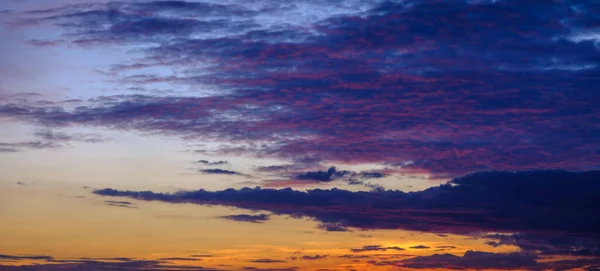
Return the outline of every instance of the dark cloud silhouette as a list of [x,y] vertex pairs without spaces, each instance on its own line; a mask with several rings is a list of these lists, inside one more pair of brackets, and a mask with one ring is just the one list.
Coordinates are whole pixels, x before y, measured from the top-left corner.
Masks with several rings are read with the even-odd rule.
[[230,164],[226,161],[221,160],[219,161],[213,161],[203,160],[199,160],[194,163],[205,165],[223,165]]
[[50,256],[40,255],[22,255],[24,256],[10,255],[0,254],[0,259],[7,260],[54,260],[54,258]]
[[305,255],[299,258],[302,258],[300,259],[307,260],[320,260],[328,257],[328,255]]
[[448,245],[444,245],[440,246],[436,246],[436,248],[441,249],[452,249],[457,248],[456,246]]
[[326,171],[311,171],[297,175],[295,178],[299,180],[311,180],[319,182],[328,182],[334,180],[334,179],[342,177],[347,174],[351,172],[347,171],[338,171],[335,167],[331,167]]
[[326,231],[333,232],[346,232],[350,230],[342,224],[340,223],[323,223],[319,225],[318,224],[318,228]]
[[253,215],[243,214],[239,214],[237,215],[233,215],[223,216],[219,217],[222,218],[230,220],[242,222],[261,223],[270,219],[270,216],[265,214]]
[[253,260],[249,260],[249,262],[260,263],[285,263],[286,261],[275,259],[255,259]]
[[139,208],[135,206],[132,202],[124,201],[117,201],[107,200],[105,201],[104,201],[106,205],[118,207],[129,208],[136,209]]
[[595,215],[600,203],[595,192],[599,189],[600,171],[578,172],[554,171],[529,171],[525,172],[481,172],[454,179],[450,183],[417,192],[406,193],[399,191],[352,192],[338,189],[326,190],[315,189],[304,192],[287,189],[280,190],[255,188],[231,189],[211,192],[203,190],[178,192],[171,194],[149,192],[122,191],[111,189],[94,190],[98,195],[127,197],[143,200],[155,200],[174,203],[187,202],[198,204],[223,205],[255,210],[264,210],[279,214],[311,217],[323,223],[339,223],[343,226],[372,229],[395,229],[399,228],[443,233],[498,232],[513,232],[517,231],[566,233],[599,238],[600,219]]
[[487,234],[482,237],[496,240],[486,242],[486,244],[495,247],[506,245],[516,246],[525,251],[535,252],[541,255],[562,255],[585,256],[600,256],[600,242],[595,238],[588,238],[584,236],[577,236],[540,234],[524,232],[525,233],[499,234]]
[[399,251],[406,250],[403,248],[395,246],[385,247],[384,247],[380,245],[367,245],[369,246],[364,246],[361,248],[354,248],[350,250],[353,252],[358,253],[362,252],[381,251],[395,250]]
[[123,257],[111,258],[89,258],[67,259],[59,259],[49,256],[30,256],[0,255],[0,261],[5,260],[37,260],[43,263],[32,265],[10,266],[0,265],[0,270],[15,271],[59,270],[69,270],[78,271],[97,270],[102,271],[117,270],[121,271],[130,270],[146,270],[150,269],[160,271],[175,270],[173,271],[193,270],[224,271],[226,270],[208,269],[197,266],[175,265],[168,261],[190,261],[196,259],[180,258],[168,258],[157,260],[149,260],[135,259]]
[[[404,171],[430,174],[436,178],[448,178],[480,170],[527,170],[543,168],[577,170],[598,169],[600,135],[597,87],[600,56],[596,31],[598,2],[567,0],[554,2],[534,1],[524,3],[509,1],[374,1],[359,6],[353,1],[324,1],[320,10],[344,10],[325,16],[314,14],[314,18],[280,15],[303,6],[257,1],[263,8],[254,9],[241,3],[229,5],[183,2],[112,3],[41,11],[18,25],[54,24],[66,33],[61,39],[68,43],[83,46],[139,45],[144,57],[115,65],[110,72],[125,84],[140,88],[159,83],[209,85],[218,93],[206,97],[139,95],[118,95],[81,101],[66,105],[66,101],[40,103],[13,98],[0,99],[0,115],[49,127],[76,126],[99,126],[190,138],[217,139],[232,142],[235,146],[222,146],[216,153],[279,158],[288,160],[403,165]],[[145,73],[139,69],[158,66],[183,72],[168,76]],[[304,23],[275,24],[265,19],[275,17],[285,20],[298,19]],[[302,177],[327,181],[329,175],[316,172]],[[10,146],[0,146],[6,152],[18,149]]]
[[117,201],[107,200],[104,202],[110,204],[127,205],[133,205],[133,203],[126,201]]
[[418,245],[416,246],[412,246],[408,248],[415,249],[429,249],[430,247],[423,245]]
[[463,270],[464,269],[498,269],[502,270],[523,269],[538,269],[537,257],[533,254],[521,253],[517,252],[513,253],[493,253],[474,251],[468,251],[462,256],[458,256],[451,254],[436,254],[429,256],[420,256],[400,261],[401,266],[416,269],[433,269],[437,268]]
[[158,260],[163,261],[198,261],[202,259],[194,258],[176,257],[171,257],[169,258],[161,258]]
[[215,174],[232,175],[241,175],[239,172],[227,170],[219,169],[201,169],[200,172],[208,174]]

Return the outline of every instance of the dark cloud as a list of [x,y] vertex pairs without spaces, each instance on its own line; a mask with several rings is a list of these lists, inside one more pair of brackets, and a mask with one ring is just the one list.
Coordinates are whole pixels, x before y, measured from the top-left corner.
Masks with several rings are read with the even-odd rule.
[[[208,85],[221,92],[205,97],[165,97],[130,95],[107,97],[82,102],[76,107],[68,107],[63,103],[25,103],[13,99],[0,101],[0,115],[54,127],[72,125],[99,126],[189,138],[218,139],[237,145],[221,147],[217,152],[292,160],[403,165],[407,172],[427,173],[439,178],[448,178],[475,171],[548,169],[589,170],[598,168],[600,133],[597,87],[600,58],[596,28],[600,19],[597,15],[598,3],[593,1],[568,0],[547,2],[541,1],[432,1],[370,2],[361,9],[347,1],[325,1],[321,10],[344,10],[301,24],[263,22],[264,17],[285,20],[298,16],[276,15],[302,6],[259,1],[260,8],[253,9],[246,6],[182,2],[114,3],[71,7],[43,12],[28,20],[28,24],[51,23],[66,30],[65,41],[87,46],[97,44],[104,46],[125,43],[135,45],[146,56],[115,67],[111,72],[135,87],[159,83]],[[138,72],[138,68],[157,66],[182,72],[167,76]],[[327,174],[306,175],[307,179],[327,180]],[[14,148],[1,146],[7,152]]]
[[429,249],[430,247],[423,245],[418,245],[416,246],[412,246],[409,248],[414,249]]
[[107,200],[104,202],[110,204],[127,205],[133,205],[133,203],[126,201],[117,201]]
[[139,207],[133,206],[135,205],[131,202],[125,201],[117,201],[108,200],[104,201],[106,204],[106,205],[118,207],[129,208],[137,209]]
[[436,246],[436,248],[441,249],[455,249],[456,247],[457,246],[447,245],[444,245],[440,246]]
[[296,179],[301,180],[310,180],[320,182],[328,182],[334,180],[334,179],[342,177],[347,174],[351,172],[347,171],[338,171],[335,167],[331,167],[326,171],[311,171],[303,173],[300,174],[296,176]]
[[438,269],[461,270],[469,269],[486,270],[553,270],[557,271],[570,270],[577,268],[587,268],[592,267],[598,264],[599,260],[595,258],[568,260],[542,261],[536,254],[529,252],[497,253],[474,251],[467,251],[461,256],[450,254],[436,254],[428,256],[419,256],[403,260],[384,262],[379,262],[380,265],[390,265],[415,269]]
[[193,258],[175,257],[171,257],[169,258],[161,258],[158,260],[163,261],[198,261],[202,259]]
[[516,246],[525,251],[535,252],[541,255],[562,255],[585,256],[600,256],[600,242],[595,238],[587,238],[583,236],[555,235],[530,233],[499,234],[488,234],[482,237],[496,240],[486,242],[489,246],[497,247],[505,245]]
[[248,262],[261,263],[285,263],[286,261],[275,259],[253,259],[255,260],[251,260]]
[[219,169],[201,169],[200,172],[208,174],[215,174],[232,175],[241,175],[239,172],[227,170]]
[[42,263],[31,265],[10,266],[0,265],[0,270],[15,271],[63,270],[84,271],[92,270],[96,271],[124,271],[128,270],[135,271],[147,270],[166,271],[200,270],[207,271],[227,271],[219,269],[204,268],[200,266],[182,265],[173,264],[171,261],[196,261],[200,259],[189,258],[171,257],[154,260],[136,259],[124,257],[106,258],[87,258],[65,259],[58,259],[50,256],[32,255],[0,255],[0,261],[13,261],[34,260]]
[[384,247],[380,245],[367,245],[369,246],[364,246],[361,248],[354,248],[350,250],[353,252],[358,253],[362,252],[381,251],[394,250],[399,251],[406,250],[403,248],[395,246],[385,247]]
[[302,258],[300,259],[307,260],[320,260],[328,257],[328,255],[305,255],[299,258]]
[[600,221],[596,213],[600,207],[600,203],[595,191],[599,190],[600,171],[578,172],[554,171],[528,171],[526,172],[488,172],[476,173],[455,179],[449,183],[422,191],[407,193],[395,191],[352,192],[338,189],[326,190],[315,189],[304,192],[287,189],[280,190],[255,188],[231,189],[220,191],[182,191],[171,194],[150,192],[122,191],[111,189],[94,190],[98,195],[128,197],[140,200],[154,200],[177,203],[184,202],[200,204],[233,206],[253,210],[265,210],[277,214],[288,214],[296,217],[305,216],[311,217],[323,223],[339,223],[343,226],[370,229],[395,229],[399,228],[440,233],[505,232],[515,232],[564,233],[599,238]]
[[50,256],[38,255],[22,255],[24,256],[10,255],[0,254],[0,259],[7,260],[53,260],[54,258]]
[[225,165],[230,164],[226,161],[221,161],[223,160],[217,161],[199,160],[194,163],[205,165],[212,165],[210,166],[219,165]]
[[233,215],[223,216],[219,217],[222,218],[230,220],[242,222],[261,223],[270,219],[270,216],[265,214],[253,215],[243,214],[239,214],[237,215]]
[[436,254],[429,256],[420,256],[400,261],[401,266],[416,269],[433,269],[438,268],[458,270],[469,269],[492,269],[509,270],[518,269],[537,270],[539,267],[535,254],[521,253],[517,252],[513,253],[493,253],[474,251],[468,251],[462,256],[458,256],[451,254]]
[[359,173],[360,177],[367,179],[378,178],[383,178],[387,176],[387,174],[380,172],[368,172],[364,171],[366,172],[361,172]]
[[326,231],[333,232],[346,232],[350,230],[342,224],[340,223],[323,223],[319,225],[318,224],[318,228]]

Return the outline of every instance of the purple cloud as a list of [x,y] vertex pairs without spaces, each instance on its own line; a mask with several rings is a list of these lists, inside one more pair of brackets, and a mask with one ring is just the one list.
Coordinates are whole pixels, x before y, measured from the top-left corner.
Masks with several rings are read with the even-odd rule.
[[[578,170],[597,169],[600,156],[596,86],[600,60],[595,38],[587,29],[597,24],[596,4],[572,0],[553,3],[492,1],[482,2],[454,1],[413,1],[408,4],[373,1],[360,8],[361,16],[328,2],[334,10],[343,10],[330,17],[325,16],[303,24],[273,26],[261,20],[286,9],[274,3],[271,9],[253,9],[243,5],[204,4],[188,2],[115,3],[111,5],[73,6],[45,12],[29,23],[52,23],[73,32],[61,38],[76,44],[100,44],[107,46],[124,43],[143,46],[144,57],[131,65],[117,64],[112,72],[137,87],[155,83],[200,84],[215,87],[216,95],[205,97],[167,97],[135,95],[104,97],[81,103],[79,107],[67,107],[63,103],[35,104],[4,101],[0,104],[0,115],[51,126],[90,125],[209,140],[218,139],[238,144],[235,148],[221,147],[218,152],[301,161],[308,159],[333,163],[379,163],[403,166],[405,171],[430,174],[435,178],[448,178],[479,170],[527,170],[544,168]],[[186,71],[175,76],[139,73],[137,68],[154,66]]]

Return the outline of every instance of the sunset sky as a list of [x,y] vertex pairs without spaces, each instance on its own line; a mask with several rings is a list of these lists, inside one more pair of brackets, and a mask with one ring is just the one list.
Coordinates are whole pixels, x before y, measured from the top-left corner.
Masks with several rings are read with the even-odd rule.
[[214,270],[218,271],[501,270],[600,270],[600,0],[237,0],[137,1],[69,0],[0,0],[0,271]]

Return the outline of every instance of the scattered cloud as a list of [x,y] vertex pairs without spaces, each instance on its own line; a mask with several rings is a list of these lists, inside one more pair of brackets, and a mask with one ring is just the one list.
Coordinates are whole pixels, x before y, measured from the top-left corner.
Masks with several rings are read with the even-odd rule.
[[416,246],[412,246],[408,248],[415,249],[429,249],[430,247],[423,245],[418,245]]
[[132,208],[136,209],[139,208],[135,206],[132,202],[124,201],[117,201],[108,200],[104,201],[106,205],[118,207],[128,208]]
[[241,175],[241,173],[235,171],[219,169],[201,169],[200,172],[207,174],[214,174],[231,175]]
[[249,262],[258,263],[285,263],[286,261],[275,259],[255,259],[253,260],[249,260]]
[[229,162],[221,160],[219,161],[213,161],[203,160],[199,160],[195,162],[195,163],[199,164],[212,166],[219,165],[228,165],[229,163]]
[[302,258],[300,259],[307,260],[320,260],[328,257],[328,255],[305,255],[299,258]]
[[400,247],[394,246],[385,247],[380,245],[367,245],[369,246],[364,246],[361,248],[354,248],[350,250],[355,253],[365,252],[380,251],[385,251],[392,250],[401,251],[406,249]]
[[320,229],[330,232],[346,232],[351,231],[341,223],[323,223],[316,226]]
[[265,214],[254,215],[242,214],[237,214],[239,215],[235,215],[221,216],[220,218],[236,221],[242,222],[261,223],[270,219],[270,216]]

